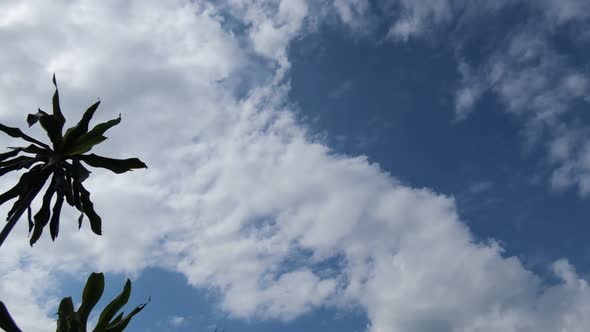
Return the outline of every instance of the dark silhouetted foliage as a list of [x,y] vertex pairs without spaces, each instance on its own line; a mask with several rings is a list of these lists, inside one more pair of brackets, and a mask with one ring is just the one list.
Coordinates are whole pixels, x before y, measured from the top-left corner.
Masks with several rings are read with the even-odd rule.
[[[52,99],[53,110],[51,115],[39,109],[37,113],[28,115],[27,120],[29,126],[39,123],[46,132],[51,142],[51,146],[27,135],[19,129],[0,124],[0,130],[12,137],[22,139],[32,144],[22,147],[11,147],[11,151],[0,154],[0,176],[13,171],[28,169],[20,178],[17,184],[0,196],[0,205],[13,199],[17,199],[8,213],[6,225],[0,233],[0,247],[21,216],[27,211],[30,239],[31,246],[40,238],[45,227],[49,224],[49,231],[53,241],[58,235],[61,209],[64,202],[81,212],[77,225],[81,227],[84,215],[88,217],[92,231],[100,236],[102,223],[100,216],[96,213],[89,193],[82,183],[91,175],[84,165],[108,169],[117,174],[140,168],[148,168],[139,158],[113,159],[87,153],[96,145],[107,139],[103,134],[110,128],[120,123],[121,117],[99,124],[89,130],[89,123],[101,102],[96,102],[87,109],[78,123],[63,134],[65,119],[61,110],[57,85],[54,74],[53,81],[56,89]],[[32,216],[31,204],[49,180],[49,185],[44,193],[41,208]],[[50,207],[53,196],[56,196],[55,202]]]
[[[77,311],[74,310],[73,302],[71,297],[63,298],[60,303],[57,314],[58,318],[56,332],[86,332],[88,319],[89,315],[100,299],[104,291],[105,282],[103,273],[92,273],[89,277],[83,291],[82,297],[82,301]],[[147,302],[138,306],[126,315],[121,310],[128,300],[131,293],[131,281],[127,279],[122,292],[107,305],[101,313],[93,332],[120,332],[124,330],[130,322],[132,318],[146,306]],[[15,323],[3,303],[0,300],[0,327],[7,332],[22,332]]]

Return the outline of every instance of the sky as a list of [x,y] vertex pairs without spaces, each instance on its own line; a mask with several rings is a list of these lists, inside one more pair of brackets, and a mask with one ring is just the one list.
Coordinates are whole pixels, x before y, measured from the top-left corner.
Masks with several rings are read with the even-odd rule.
[[[54,243],[46,235],[30,248],[23,219],[0,250],[0,296],[24,331],[52,331],[59,299],[71,295],[78,304],[84,282],[92,271],[106,272],[107,290],[99,309],[122,288],[127,276],[134,284],[128,310],[152,297],[127,331],[329,331],[371,332],[478,331],[587,331],[590,326],[590,249],[587,244],[590,189],[590,117],[586,114],[590,101],[590,2],[583,0],[260,0],[0,1],[0,123],[25,129],[27,113],[51,109],[52,75],[57,74],[63,112],[72,125],[95,100],[101,101],[95,124],[122,115],[122,123],[110,131],[95,153],[116,157],[140,157],[150,168],[115,176],[97,168],[86,182],[103,223],[103,237],[94,235],[87,224],[77,230],[77,213],[64,209],[60,234]],[[18,178],[4,175],[0,190],[8,190]],[[25,131],[41,139],[44,134],[35,126]],[[1,146],[13,146],[16,141],[2,136]]]

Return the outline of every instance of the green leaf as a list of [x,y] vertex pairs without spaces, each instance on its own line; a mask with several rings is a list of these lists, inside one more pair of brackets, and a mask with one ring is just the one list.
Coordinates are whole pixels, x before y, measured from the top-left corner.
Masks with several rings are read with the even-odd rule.
[[57,120],[54,115],[47,115],[40,117],[39,121],[41,125],[46,132],[52,143],[55,151],[60,151],[62,143],[61,129]]
[[58,193],[57,198],[54,204],[54,206],[52,210],[52,213],[49,226],[50,228],[50,234],[53,241],[57,238],[59,231],[59,226],[61,209],[64,201],[64,194],[62,193]]
[[124,313],[123,311],[118,315],[111,321],[109,325],[113,325],[119,322],[123,319]]
[[[30,127],[36,123],[39,122],[47,134],[53,144],[55,151],[60,151],[62,143],[62,135],[63,125],[65,120],[60,112],[58,116],[54,114],[49,114],[45,112],[38,108],[38,112],[34,114],[28,114],[27,118],[27,122]],[[61,116],[61,121],[59,117],[59,116]]]
[[89,314],[96,305],[100,299],[104,291],[105,282],[104,281],[104,274],[100,273],[93,273],[89,276],[84,288],[82,296],[82,302],[78,310],[78,316],[83,326],[86,326]]
[[146,164],[137,158],[122,159],[118,159],[108,158],[100,156],[93,154],[85,155],[75,156],[76,159],[83,161],[87,164],[93,167],[104,168],[108,169],[115,173],[119,174],[125,172],[133,170],[131,169],[147,168]]
[[60,139],[61,140],[62,135],[63,127],[65,123],[65,118],[62,113],[60,105],[58,89],[55,74],[53,76],[53,83],[56,89],[53,98],[52,102],[53,110],[53,115],[58,126],[58,131]]
[[7,332],[21,332],[20,328],[17,326],[6,307],[2,301],[0,301],[0,328]]
[[149,303],[151,299],[148,299],[148,301],[138,306],[130,313],[124,318],[119,321],[114,322],[116,321],[115,320],[103,331],[107,332],[120,332],[124,330],[127,326],[133,317],[134,316],[142,310]]
[[58,315],[57,328],[56,332],[72,332],[72,324],[75,319],[75,314],[74,309],[73,302],[71,297],[67,297],[62,299],[59,305],[58,310]]
[[37,212],[34,217],[34,227],[33,232],[30,239],[30,244],[31,246],[39,239],[42,234],[43,229],[47,224],[49,220],[50,216],[50,206],[51,200],[56,191],[56,187],[55,185],[57,177],[53,176],[52,180],[43,197],[42,204],[41,208]]
[[[91,150],[94,146],[100,144],[108,138],[104,136],[95,136],[93,137],[88,137],[81,141],[76,142],[72,147],[65,152],[65,155],[70,156],[79,155],[87,152]],[[84,137],[80,138],[83,139]]]
[[76,141],[79,137],[88,132],[89,123],[98,107],[101,101],[98,101],[92,105],[86,110],[81,119],[76,126],[69,128],[66,132],[63,140],[64,150],[66,150],[69,145]]
[[120,309],[126,304],[130,296],[131,290],[131,282],[128,278],[121,293],[107,305],[100,315],[99,319],[95,328],[93,331],[101,331],[107,327],[109,323]]
[[121,117],[119,114],[119,117],[97,125],[90,131],[82,135],[70,146],[66,147],[65,154],[68,155],[76,155],[84,153],[90,151],[92,147],[108,139],[102,135],[109,129],[121,122]]
[[0,131],[1,131],[7,134],[12,137],[17,138],[21,138],[25,140],[38,145],[46,149],[50,149],[50,147],[46,144],[39,141],[23,133],[20,129],[6,126],[2,124],[0,124]]
[[95,212],[93,204],[90,199],[90,193],[85,189],[81,183],[79,183],[80,201],[81,199],[82,208],[84,213],[89,219],[92,231],[97,235],[101,235],[101,228],[102,222],[100,216]]

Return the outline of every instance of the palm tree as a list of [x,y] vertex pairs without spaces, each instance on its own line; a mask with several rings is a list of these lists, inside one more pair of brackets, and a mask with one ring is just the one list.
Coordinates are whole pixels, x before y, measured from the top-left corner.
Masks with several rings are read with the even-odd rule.
[[[87,109],[78,123],[63,134],[65,119],[61,111],[55,74],[52,81],[56,89],[52,99],[53,113],[49,114],[39,109],[37,113],[28,115],[27,120],[29,127],[39,122],[51,141],[51,146],[25,134],[19,129],[0,124],[0,130],[12,137],[22,139],[32,144],[22,147],[10,147],[11,151],[0,154],[0,176],[23,169],[27,169],[15,186],[0,195],[0,205],[17,198],[7,216],[7,223],[0,233],[0,247],[21,216],[27,211],[31,247],[39,239],[48,223],[52,241],[58,236],[61,209],[64,201],[81,212],[78,223],[80,229],[85,214],[89,220],[91,229],[96,235],[101,235],[102,220],[95,211],[89,193],[82,184],[91,174],[84,165],[94,167],[105,168],[117,174],[140,168],[148,168],[139,158],[113,159],[87,153],[96,145],[107,139],[103,134],[110,128],[120,123],[120,117],[99,124],[89,130],[89,123],[101,101],[96,102]],[[49,179],[49,184],[43,196],[41,207],[32,217],[31,204]],[[50,207],[53,196],[57,196],[52,208]]]

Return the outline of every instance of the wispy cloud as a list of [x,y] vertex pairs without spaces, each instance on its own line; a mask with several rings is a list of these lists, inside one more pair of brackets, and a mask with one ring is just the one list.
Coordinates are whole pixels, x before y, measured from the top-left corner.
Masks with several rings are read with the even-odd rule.
[[172,325],[174,327],[178,327],[184,324],[185,320],[185,317],[181,316],[174,316],[170,318],[170,325]]
[[[555,189],[577,187],[580,194],[586,196],[590,191],[590,173],[587,141],[583,135],[572,135],[568,132],[586,132],[588,128],[581,128],[579,117],[581,110],[588,107],[590,99],[587,68],[589,62],[578,58],[572,59],[556,46],[555,39],[559,32],[577,50],[585,49],[589,36],[584,33],[590,25],[588,11],[590,6],[587,1],[574,0],[562,1],[473,1],[451,0],[429,1],[409,1],[400,0],[384,2],[385,13],[389,11],[392,22],[387,35],[395,41],[404,41],[410,38],[429,38],[433,35],[439,36],[453,25],[465,28],[477,25],[481,18],[497,15],[504,9],[516,8],[525,19],[521,24],[503,26],[503,36],[496,37],[490,54],[482,54],[476,59],[467,59],[459,38],[448,41],[457,45],[457,67],[460,77],[460,83],[454,94],[455,104],[455,120],[464,120],[477,108],[477,104],[483,93],[492,93],[503,103],[506,112],[517,117],[523,121],[524,144],[529,147],[539,146],[546,150],[546,161],[550,174],[548,184]],[[557,161],[554,154],[558,145],[562,148],[561,158]],[[568,144],[566,158],[564,143]],[[576,33],[565,34],[567,29]]]
[[353,89],[353,82],[350,80],[346,80],[341,83],[341,84],[337,86],[328,94],[328,98],[331,99],[339,99],[341,98]]

